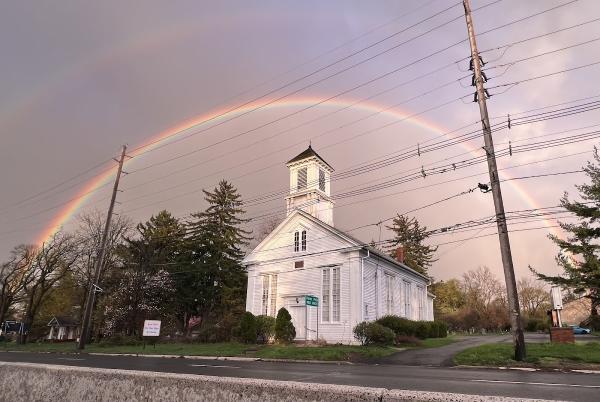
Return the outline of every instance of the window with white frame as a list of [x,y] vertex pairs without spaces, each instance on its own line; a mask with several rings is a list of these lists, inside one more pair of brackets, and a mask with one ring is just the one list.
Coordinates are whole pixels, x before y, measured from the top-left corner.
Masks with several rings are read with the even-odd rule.
[[294,252],[298,252],[300,249],[300,232],[298,231],[297,230],[294,234]]
[[325,172],[321,169],[319,169],[319,189],[324,192],[325,192],[326,187],[325,186],[326,183],[324,182],[326,181],[325,176]]
[[264,315],[268,315],[268,311],[269,291],[269,276],[267,275],[263,275],[262,278],[262,286],[263,290],[262,295],[262,305],[261,314]]
[[385,277],[386,300],[386,311],[388,315],[394,314],[394,278],[392,275],[386,274]]
[[322,312],[322,322],[339,322],[341,314],[341,281],[340,274],[341,272],[339,267],[332,268],[326,268],[322,270],[322,300],[321,304]]
[[303,190],[307,188],[307,167],[303,167],[298,170],[297,185],[297,190]]
[[301,233],[301,249],[302,251],[306,251],[307,247],[307,234],[306,230],[303,230]]
[[418,319],[420,320],[424,320],[425,316],[424,315],[424,288],[421,286],[417,286],[418,312]]
[[270,281],[271,279],[270,293],[269,298],[270,296],[270,314],[271,316],[275,316],[277,311],[276,309],[277,293],[277,288],[278,276],[276,275],[271,275]]
[[330,277],[330,269],[322,269],[322,304],[321,302],[322,309],[322,322],[329,322],[330,320]]
[[277,311],[276,309],[277,293],[277,274],[272,274],[270,275],[262,275],[262,303],[261,314],[275,316]]
[[411,286],[410,282],[405,281],[403,282],[404,290],[404,313],[405,317],[411,319],[412,317],[411,296]]

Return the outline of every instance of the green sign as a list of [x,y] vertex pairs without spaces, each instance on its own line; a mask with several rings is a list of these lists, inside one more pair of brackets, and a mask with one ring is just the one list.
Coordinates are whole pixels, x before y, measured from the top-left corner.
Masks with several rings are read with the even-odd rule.
[[318,298],[314,296],[305,296],[305,304],[308,306],[313,306],[318,307]]

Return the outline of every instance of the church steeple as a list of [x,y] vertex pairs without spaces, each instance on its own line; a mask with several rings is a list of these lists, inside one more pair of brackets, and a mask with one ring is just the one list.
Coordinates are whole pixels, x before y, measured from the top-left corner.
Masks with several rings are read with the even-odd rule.
[[288,161],[287,166],[290,172],[290,194],[286,197],[287,211],[288,215],[296,209],[301,209],[333,227],[333,207],[334,203],[331,197],[330,178],[331,174],[334,170],[329,164],[314,151],[310,144],[307,149],[295,157]]

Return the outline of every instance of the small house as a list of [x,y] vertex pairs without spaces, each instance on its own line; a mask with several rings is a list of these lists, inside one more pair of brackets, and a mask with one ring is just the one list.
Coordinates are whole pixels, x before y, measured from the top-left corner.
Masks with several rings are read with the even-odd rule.
[[79,322],[76,320],[71,318],[59,316],[54,316],[47,325],[51,329],[46,339],[48,340],[61,341],[72,341],[76,340],[79,336]]

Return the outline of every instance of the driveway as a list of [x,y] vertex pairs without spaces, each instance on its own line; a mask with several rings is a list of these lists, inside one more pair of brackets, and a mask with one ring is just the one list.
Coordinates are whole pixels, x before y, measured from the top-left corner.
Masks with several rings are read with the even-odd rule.
[[483,344],[508,342],[512,341],[511,335],[486,335],[482,336],[469,336],[459,337],[459,341],[453,343],[445,346],[435,348],[415,349],[409,349],[378,360],[377,362],[383,364],[411,365],[412,366],[442,366],[446,367],[453,366],[453,357],[458,353],[466,349]]

